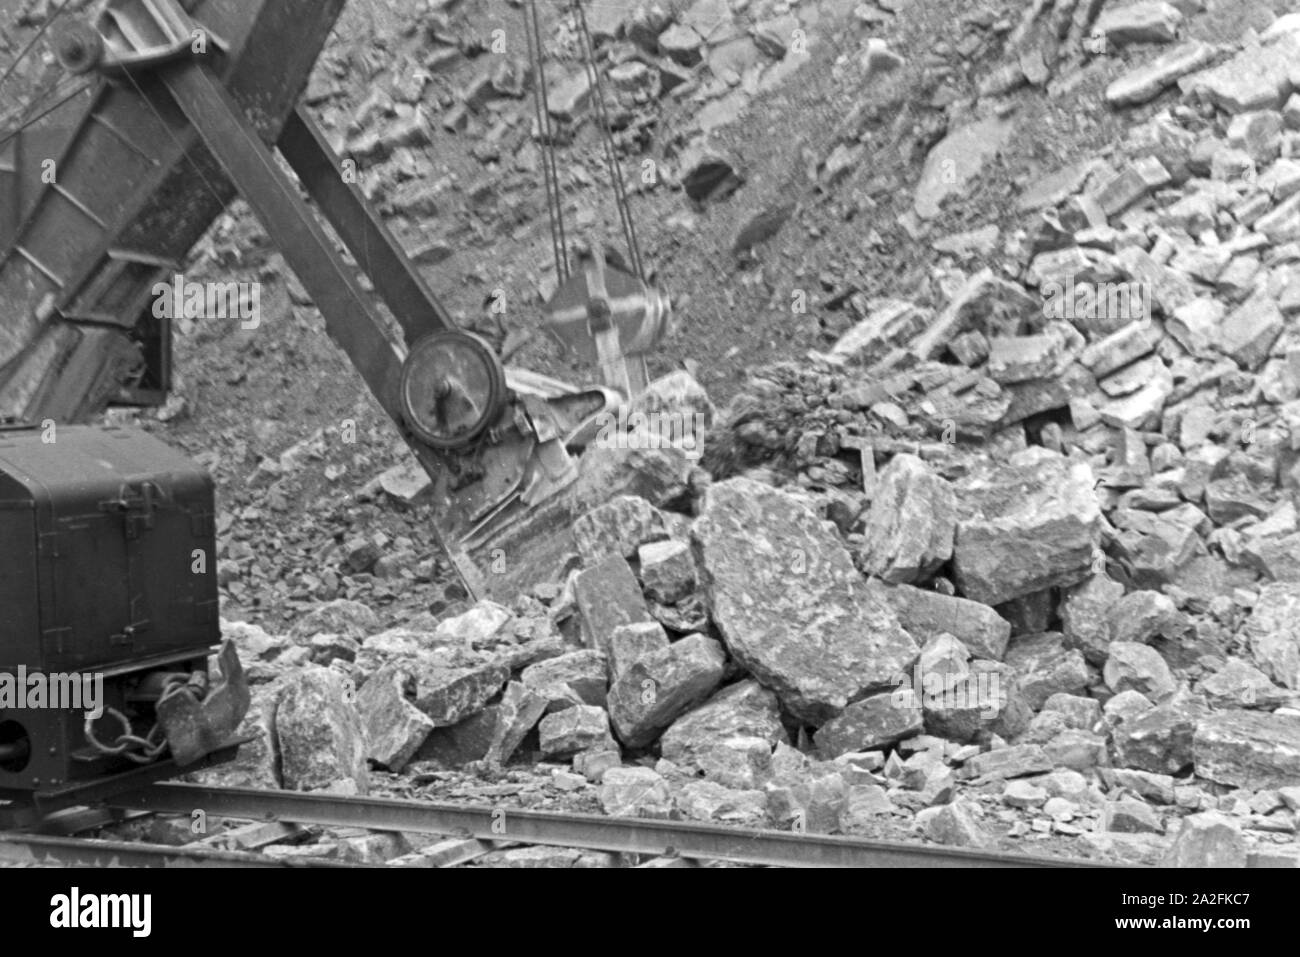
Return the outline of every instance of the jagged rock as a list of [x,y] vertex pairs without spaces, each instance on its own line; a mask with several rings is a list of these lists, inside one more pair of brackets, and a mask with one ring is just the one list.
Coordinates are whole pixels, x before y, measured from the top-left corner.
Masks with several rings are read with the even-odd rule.
[[635,662],[667,650],[670,644],[667,633],[659,622],[643,622],[618,626],[612,633],[609,644],[608,674],[611,682],[616,680]]
[[1212,703],[1225,707],[1242,708],[1260,707],[1265,708],[1275,707],[1288,699],[1287,693],[1276,685],[1261,671],[1245,661],[1233,658],[1227,661],[1222,668],[1200,683],[1199,688]]
[[441,621],[434,630],[433,639],[435,644],[461,644],[474,647],[499,634],[514,617],[508,608],[488,600],[482,600],[462,614]]
[[1228,711],[1208,716],[1196,725],[1193,744],[1194,762],[1197,775],[1220,784],[1250,789],[1279,788],[1300,785],[1300,717],[1247,711]]
[[677,807],[686,819],[708,822],[717,821],[752,826],[761,826],[766,820],[767,797],[764,791],[755,789],[733,789],[710,780],[689,782],[677,792]]
[[656,819],[666,819],[671,816],[674,806],[673,794],[666,780],[651,769],[642,767],[616,767],[605,770],[599,790],[599,800],[606,814],[615,817],[642,817]]
[[838,829],[848,802],[848,787],[842,775],[837,772],[810,775],[789,783],[769,782],[765,787],[768,800],[768,814],[778,827],[809,833],[830,833]]
[[1103,574],[1097,574],[1067,591],[1060,610],[1066,646],[1079,649],[1089,663],[1101,666],[1107,657],[1110,640],[1110,609],[1124,596],[1124,586]]
[[977,805],[967,800],[959,800],[950,804],[922,809],[916,816],[916,822],[927,838],[937,843],[952,846],[977,848],[988,847],[993,840],[980,826],[977,819]]
[[951,558],[956,514],[956,502],[952,487],[932,472],[920,458],[899,453],[879,475],[876,491],[867,520],[860,559],[864,570],[891,583],[911,582],[931,574]]
[[1143,802],[1134,800],[1120,800],[1106,805],[1104,811],[1104,830],[1125,833],[1163,833],[1163,826],[1157,813],[1148,805]]
[[1208,65],[1214,57],[1214,48],[1200,41],[1192,40],[1171,49],[1154,60],[1139,67],[1112,82],[1107,88],[1105,94],[1107,102],[1113,106],[1130,106],[1147,102],[1181,78]]
[[729,757],[716,754],[719,744],[735,738],[763,740],[771,747],[786,740],[786,733],[781,723],[777,698],[772,692],[750,679],[724,688],[703,704],[679,717],[660,738],[661,755],[689,773],[702,773],[708,778],[717,779],[717,772],[724,770],[718,764]]
[[1208,811],[1183,818],[1179,832],[1160,863],[1164,868],[1241,868],[1247,865],[1246,844],[1239,824],[1231,818],[1216,811]]
[[1179,83],[1182,88],[1205,98],[1227,112],[1234,114],[1251,110],[1281,108],[1291,89],[1290,70],[1300,56],[1300,38],[1288,33],[1272,43],[1248,46],[1231,59],[1211,69],[1188,77]]
[[1197,697],[1179,693],[1155,706],[1128,716],[1112,730],[1116,765],[1157,773],[1177,774],[1193,763],[1192,738],[1198,722],[1205,716],[1207,709],[1203,701]]
[[652,600],[669,604],[675,603],[692,592],[696,584],[696,575],[693,557],[689,543],[674,539],[641,544],[637,554],[640,563],[641,579],[645,592]]
[[421,656],[407,661],[404,665],[414,677],[416,686],[415,706],[432,720],[434,727],[448,727],[456,724],[483,708],[505,685],[510,675],[509,666],[492,661],[469,667],[447,667],[437,660]]
[[874,819],[891,814],[896,810],[885,789],[874,783],[849,785],[847,802],[841,817],[841,829],[847,832],[871,827],[874,823]]
[[287,681],[275,707],[273,724],[282,785],[287,790],[316,790],[348,782],[360,795],[367,792],[369,779],[366,758],[367,747],[363,725],[355,704],[355,693],[349,681],[337,671],[311,665],[291,676]]
[[410,676],[399,665],[387,665],[368,678],[356,696],[356,705],[361,718],[366,744],[366,757],[395,773],[399,773],[418,751],[434,727],[433,722],[413,705],[411,698],[415,695]]
[[1251,614],[1243,627],[1243,633],[1248,640],[1252,656],[1264,673],[1281,685],[1293,690],[1300,690],[1300,583],[1275,583],[1266,585],[1261,589]]
[[1114,604],[1107,617],[1112,642],[1145,643],[1156,637],[1175,639],[1181,636],[1188,628],[1186,617],[1180,613],[1171,599],[1160,593],[1148,590],[1140,590],[1128,594]]
[[1002,660],[1011,632],[1011,624],[990,607],[967,599],[905,585],[889,586],[873,579],[867,587],[885,600],[896,613],[904,629],[918,642],[925,643],[942,634],[952,635],[977,658]]
[[1059,692],[1052,695],[1043,703],[1042,712],[1057,712],[1064,716],[1066,727],[1082,730],[1092,730],[1102,722],[1102,710],[1101,703],[1095,699],[1067,693]]
[[614,747],[609,725],[609,717],[603,708],[586,705],[579,705],[544,716],[538,725],[540,749],[543,755],[549,757],[569,755],[578,752],[592,750],[609,750]]
[[981,753],[970,758],[963,767],[967,776],[987,780],[1000,780],[1042,773],[1052,770],[1053,764],[1050,758],[1040,745],[1015,745]]
[[911,348],[914,355],[923,360],[939,357],[963,331],[974,329],[985,335],[1015,335],[1032,319],[1041,316],[1043,305],[1019,285],[996,276],[991,269],[986,268],[971,276],[955,294],[937,318],[914,340]]
[[538,692],[522,681],[510,681],[495,712],[496,721],[491,740],[484,757],[489,762],[500,765],[507,763],[529,732],[534,728],[545,713],[549,702],[547,696]]
[[574,593],[583,624],[585,644],[605,655],[609,655],[609,641],[614,629],[621,625],[653,621],[639,586],[627,561],[620,556],[613,555],[579,573],[574,580]]
[[1012,457],[1011,465],[975,474],[958,485],[959,518],[952,563],[958,586],[965,596],[991,606],[1050,587],[1077,583],[1091,572],[1094,552],[1099,544],[1101,514],[1093,490],[1095,483],[1090,467],[1081,463],[1071,463],[1043,449],[1031,449]]
[[1158,651],[1144,644],[1133,642],[1112,642],[1108,649],[1109,654],[1103,669],[1103,675],[1107,685],[1112,691],[1137,690],[1153,701],[1158,701],[1176,689],[1176,683],[1168,665]]
[[813,724],[823,724],[864,692],[888,686],[894,677],[905,672],[919,650],[887,604],[870,593],[845,548],[809,508],[788,494],[749,479],[737,478],[714,484],[705,493],[703,507],[692,531],[699,572],[715,623],[733,656],[763,684],[774,690],[793,714]]
[[497,707],[491,705],[453,726],[434,729],[427,737],[416,758],[421,761],[430,760],[446,767],[459,767],[485,758],[490,750],[498,728]]
[[893,691],[867,697],[850,704],[836,717],[822,726],[813,737],[818,749],[828,759],[847,753],[887,747],[906,737],[920,733],[924,726],[920,702],[913,693],[911,706],[900,706]]
[[1113,769],[1113,774],[1117,785],[1132,791],[1145,799],[1172,806],[1176,801],[1175,780],[1173,776],[1129,769]]
[[945,681],[937,694],[926,688],[925,683],[929,678],[922,676],[922,687],[916,691],[922,697],[926,733],[958,742],[968,742],[983,735],[996,734],[1008,739],[1017,738],[1028,726],[1032,712],[1012,669],[998,662],[976,660],[971,663],[971,673]]
[[338,599],[314,608],[291,626],[287,637],[294,641],[302,641],[321,633],[344,635],[362,642],[369,636],[381,630],[379,619],[371,609],[357,602],[344,599]]
[[277,682],[254,685],[250,690],[250,707],[234,733],[237,738],[247,739],[240,747],[234,760],[215,768],[194,772],[194,778],[197,784],[269,789],[276,790],[282,787],[278,765],[274,728],[275,714],[282,686]]
[[615,681],[609,691],[608,704],[611,719],[620,739],[629,747],[643,747],[649,744],[680,715],[707,697],[722,679],[726,657],[723,647],[717,642],[702,635],[691,635],[673,644],[666,650],[634,662]]
[[588,649],[576,651],[538,662],[524,669],[520,676],[522,683],[546,698],[548,711],[558,711],[571,706],[583,704],[600,707],[605,705],[607,686],[607,658],[600,652]]
[[621,495],[579,517],[573,524],[572,534],[580,556],[585,566],[594,565],[607,556],[614,555],[629,559],[636,557],[639,547],[646,543],[668,538],[668,531],[662,513],[642,497]]
[[1157,158],[1149,156],[1134,161],[1127,166],[1097,192],[1094,198],[1107,218],[1116,216],[1149,194],[1169,184],[1172,178],[1169,172]]
[[1048,792],[1028,779],[1018,779],[1007,782],[1002,794],[1002,801],[1012,807],[1024,809],[1040,808],[1047,800],[1049,796]]
[[940,214],[942,201],[951,195],[962,193],[981,172],[984,165],[996,155],[1014,131],[1016,125],[1003,119],[993,118],[973,123],[948,135],[930,151],[916,189],[914,207],[917,215],[923,219],[932,219]]
[[1017,637],[1011,644],[1005,657],[1006,663],[1016,670],[1020,690],[1031,709],[1038,710],[1053,694],[1081,692],[1090,681],[1084,657],[1079,651],[1066,648],[1061,633],[1048,632],[1037,635]]

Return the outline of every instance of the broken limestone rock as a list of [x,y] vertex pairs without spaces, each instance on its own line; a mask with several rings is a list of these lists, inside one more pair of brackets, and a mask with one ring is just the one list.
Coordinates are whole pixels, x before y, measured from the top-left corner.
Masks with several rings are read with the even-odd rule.
[[890,687],[893,677],[906,672],[920,650],[887,604],[869,590],[843,545],[802,502],[784,492],[745,477],[713,484],[705,493],[703,507],[692,531],[702,585],[712,609],[712,617],[733,656],[763,684],[774,690],[794,715],[819,726],[866,692]]
[[482,709],[505,685],[511,674],[508,666],[491,660],[471,667],[447,667],[438,659],[424,654],[401,663],[415,678],[416,693],[414,705],[432,720],[434,727],[448,727],[458,723]]
[[908,585],[888,586],[874,579],[867,586],[892,606],[903,627],[916,642],[926,643],[942,634],[952,635],[977,658],[1002,660],[1011,634],[1011,624],[991,607],[970,600]]
[[1099,544],[1101,513],[1094,490],[1095,478],[1087,464],[1070,462],[1040,447],[1014,455],[1009,465],[975,474],[958,485],[959,518],[952,561],[958,587],[965,597],[993,606],[1049,587],[1074,584],[1089,576]]
[[580,705],[552,713],[541,719],[539,726],[539,744],[542,754],[547,757],[565,756],[587,750],[610,750],[613,746],[608,716],[603,708],[586,705]]
[[1240,824],[1232,818],[1214,810],[1188,816],[1183,819],[1178,834],[1162,860],[1161,866],[1168,868],[1241,868],[1247,865],[1247,851]]
[[547,696],[538,692],[521,681],[510,681],[496,710],[496,723],[485,757],[490,763],[501,765],[508,762],[527,734],[534,728],[545,713],[549,702]]
[[1272,714],[1241,710],[1223,712],[1206,717],[1196,725],[1193,743],[1194,762],[1197,775],[1220,784],[1249,789],[1281,788],[1300,785],[1300,717],[1284,714]]
[[572,529],[573,538],[584,565],[593,565],[611,554],[628,559],[636,557],[638,548],[645,543],[667,538],[668,532],[662,513],[642,497],[628,495],[620,495],[580,516],[574,523]]
[[649,744],[680,715],[707,697],[722,679],[727,655],[719,643],[698,633],[682,639],[665,650],[632,663],[615,681],[609,691],[608,704],[611,719],[620,739],[629,747],[638,748]]
[[641,767],[616,767],[605,770],[598,793],[600,802],[606,814],[613,817],[642,817],[654,819],[667,819],[672,815],[674,805],[673,796],[667,781],[652,769]]
[[409,674],[398,665],[388,664],[368,678],[356,696],[356,702],[363,726],[366,744],[366,757],[394,773],[399,773],[418,751],[434,727],[434,723],[413,704],[414,690]]
[[836,717],[822,726],[813,737],[820,753],[828,760],[847,753],[888,747],[902,739],[920,733],[924,726],[922,711],[919,700],[912,691],[899,693],[886,692],[870,696],[850,704]]
[[276,706],[273,724],[283,787],[287,790],[309,791],[345,784],[356,789],[354,793],[363,794],[368,790],[367,745],[362,721],[355,705],[355,692],[349,680],[335,670],[310,665],[288,679]]
[[295,622],[290,628],[288,637],[295,642],[300,642],[322,633],[345,635],[364,642],[366,638],[380,630],[380,623],[376,614],[368,607],[355,601],[339,599],[317,607]]
[[1107,659],[1111,627],[1110,610],[1124,595],[1124,586],[1103,574],[1097,574],[1066,591],[1060,610],[1066,646],[1079,649],[1089,663],[1100,666]]
[[583,570],[574,579],[574,595],[583,624],[584,641],[590,647],[608,656],[610,635],[620,625],[653,621],[640,588],[627,561],[619,555],[611,555],[593,566]]
[[786,741],[786,733],[781,723],[777,695],[752,680],[745,680],[722,689],[701,705],[678,718],[660,739],[661,755],[689,773],[701,773],[710,778],[715,759],[714,750],[718,743],[737,737],[762,739],[772,746]]
[[937,843],[952,846],[979,848],[989,846],[993,840],[978,824],[978,805],[966,800],[959,800],[949,804],[921,809],[916,816],[916,822],[927,838]]
[[952,487],[937,475],[917,456],[898,453],[880,474],[866,525],[860,559],[864,571],[891,583],[906,583],[928,576],[951,558],[956,515],[956,502]]
[[1157,702],[1174,691],[1177,685],[1168,665],[1158,651],[1147,645],[1135,642],[1117,642],[1110,643],[1108,657],[1103,669],[1103,676],[1107,686],[1116,693],[1128,690],[1136,690],[1151,700]]
[[686,819],[708,822],[717,821],[753,827],[763,825],[766,820],[767,797],[764,791],[755,789],[738,789],[727,787],[713,781],[706,780],[688,782],[678,792],[676,798],[677,808]]
[[570,706],[581,704],[604,707],[607,685],[607,660],[605,655],[595,650],[586,649],[572,652],[538,662],[525,668],[520,676],[522,683],[546,698],[548,711],[557,711]]
[[[1113,747],[1116,765],[1161,774],[1178,774],[1193,763],[1193,735],[1200,720],[1205,717],[1208,710],[1204,702],[1197,696],[1177,693],[1154,707],[1142,709],[1141,693],[1129,691],[1118,694],[1112,702],[1125,695],[1138,695],[1130,700],[1138,706],[1112,729]],[[1107,710],[1108,719],[1113,713]]]
[[1293,690],[1300,690],[1300,583],[1275,583],[1266,585],[1262,588],[1249,618],[1243,627],[1243,633],[1248,639],[1252,656],[1259,667],[1277,683]]
[[652,600],[668,604],[675,603],[692,592],[697,584],[694,562],[689,543],[674,539],[667,539],[641,545],[637,552],[644,591]]

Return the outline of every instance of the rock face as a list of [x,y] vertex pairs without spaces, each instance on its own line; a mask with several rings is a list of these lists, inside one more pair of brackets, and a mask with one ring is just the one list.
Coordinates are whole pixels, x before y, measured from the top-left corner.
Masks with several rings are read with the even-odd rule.
[[333,669],[311,666],[300,671],[287,681],[276,708],[274,726],[283,786],[287,790],[307,791],[343,785],[363,794],[368,790],[367,748],[364,727],[354,703],[355,693],[348,679]]
[[619,676],[610,689],[608,699],[611,719],[620,739],[629,747],[643,747],[649,744],[681,714],[707,697],[722,680],[727,655],[719,643],[703,635],[691,635],[673,644],[668,649],[635,661]]
[[1300,785],[1300,717],[1244,711],[1227,711],[1206,718],[1196,725],[1193,746],[1196,775],[1222,784],[1249,789],[1279,788]]
[[953,557],[957,585],[965,597],[992,606],[1051,587],[1075,584],[1090,574],[1099,541],[1101,514],[1094,491],[1095,480],[1088,465],[1071,463],[1043,449],[1031,449],[1012,458],[1011,465],[973,476],[957,488],[960,513]]
[[861,560],[863,570],[890,583],[910,582],[931,574],[951,558],[956,516],[956,502],[951,486],[932,472],[921,459],[906,453],[894,457],[880,475],[865,529]]
[[784,492],[749,479],[737,478],[711,485],[692,531],[700,577],[716,624],[731,654],[763,684],[775,691],[792,714],[815,725],[821,725],[865,692],[889,687],[894,676],[906,672],[920,650],[887,604],[871,594],[845,548],[807,507]]

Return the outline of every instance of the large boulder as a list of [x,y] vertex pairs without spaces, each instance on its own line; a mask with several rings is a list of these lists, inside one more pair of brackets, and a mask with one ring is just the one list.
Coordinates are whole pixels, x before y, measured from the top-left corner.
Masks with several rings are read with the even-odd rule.
[[992,606],[1051,587],[1075,584],[1090,575],[1100,540],[1101,514],[1094,490],[1095,480],[1089,465],[1069,461],[1040,447],[1014,455],[1009,465],[977,473],[958,485],[960,515],[952,563],[960,592],[970,599]]
[[956,515],[956,502],[952,487],[915,456],[899,453],[880,474],[867,521],[860,556],[863,569],[889,583],[910,582],[930,575],[951,558]]
[[920,650],[887,603],[871,593],[844,546],[806,505],[785,492],[747,478],[734,478],[709,487],[692,533],[701,580],[715,622],[732,655],[764,685],[774,690],[794,716],[818,726],[838,714],[850,701],[891,686],[895,677],[906,672]]
[[419,750],[434,727],[433,722],[413,704],[414,690],[409,674],[398,665],[389,664],[370,676],[357,694],[357,707],[363,723],[368,758],[395,773],[400,772]]
[[365,730],[355,704],[356,692],[348,679],[338,671],[311,665],[293,675],[286,683],[275,710],[274,729],[283,787],[287,790],[307,791],[340,786],[356,793],[366,793],[368,786],[367,748]]
[[1300,583],[1276,583],[1263,586],[1243,632],[1249,640],[1251,652],[1261,670],[1279,684],[1290,689],[1300,690]]
[[620,739],[630,747],[643,747],[649,744],[680,715],[706,698],[722,680],[726,662],[726,652],[719,643],[703,635],[695,634],[682,639],[665,650],[633,662],[616,680],[610,689],[608,699],[610,717]]
[[1300,786],[1300,716],[1243,711],[1223,712],[1209,716],[1196,725],[1193,742],[1194,763],[1197,775],[1220,784],[1254,790]]
[[701,705],[678,718],[660,739],[661,755],[688,773],[703,772],[707,778],[720,762],[718,752],[719,745],[735,738],[759,738],[773,745],[786,741],[786,733],[781,722],[776,695],[753,680],[745,680],[729,686],[719,691]]

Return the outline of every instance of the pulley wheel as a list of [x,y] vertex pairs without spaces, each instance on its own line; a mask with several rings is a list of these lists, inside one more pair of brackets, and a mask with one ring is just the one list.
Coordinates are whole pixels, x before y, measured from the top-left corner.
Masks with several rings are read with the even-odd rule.
[[88,73],[97,67],[103,58],[105,50],[104,42],[98,31],[89,22],[74,19],[59,24],[51,28],[53,50],[62,67],[70,74],[77,75]]
[[448,330],[426,336],[414,345],[403,366],[400,397],[405,422],[419,438],[431,446],[442,449],[453,449],[469,445],[497,420],[505,404],[507,391],[503,366],[491,346],[479,336],[458,330]]

